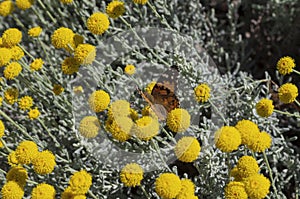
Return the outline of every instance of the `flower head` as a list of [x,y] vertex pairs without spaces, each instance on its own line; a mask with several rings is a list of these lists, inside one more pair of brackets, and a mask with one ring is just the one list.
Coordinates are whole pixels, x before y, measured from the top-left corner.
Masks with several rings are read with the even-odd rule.
[[142,178],[143,180],[143,170],[141,166],[135,163],[131,163],[122,168],[120,175],[120,179],[123,184],[128,187],[132,187],[139,186],[141,183]]
[[67,75],[71,75],[77,72],[78,72],[80,64],[79,64],[75,58],[71,57],[68,57],[64,59],[61,65],[62,72]]
[[182,132],[186,131],[189,127],[190,125],[190,121],[191,117],[189,113],[184,109],[180,108],[176,108],[174,109],[168,113],[166,122],[169,129],[174,132]]
[[245,178],[253,175],[258,173],[259,171],[259,167],[256,161],[253,157],[249,156],[244,156],[239,159],[236,167],[238,171],[239,175],[241,178]]
[[33,105],[33,99],[29,96],[25,96],[21,98],[18,103],[20,109],[25,110],[29,110]]
[[277,70],[278,70],[280,74],[285,75],[289,74],[294,70],[292,69],[296,66],[294,60],[294,59],[288,56],[284,56],[286,57],[282,57],[277,63]]
[[34,1],[35,0],[16,0],[16,4],[19,9],[26,10],[28,9],[33,5]]
[[15,61],[20,60],[24,55],[24,51],[18,46],[14,46],[10,48],[11,54],[11,59]]
[[269,117],[273,112],[274,108],[273,101],[265,98],[261,99],[256,105],[256,111],[259,116],[264,117]]
[[225,190],[225,198],[228,199],[248,199],[248,196],[245,190],[244,184],[241,182],[231,181],[233,182],[228,182],[230,183],[226,185]]
[[195,190],[195,186],[193,182],[191,180],[187,179],[182,179],[181,182],[181,189],[177,196],[176,195],[176,199],[188,199],[193,198]]
[[77,48],[75,50],[74,54],[74,58],[79,64],[83,64],[83,65],[87,64],[91,64],[95,59],[96,55],[96,50],[95,46],[88,44],[79,44]]
[[75,49],[75,46],[73,38],[75,34],[71,29],[63,27],[61,27],[54,31],[51,37],[51,41],[53,46],[58,49],[63,48],[70,52],[74,50],[72,49]]
[[60,0],[61,3],[65,4],[69,4],[73,2],[73,0]]
[[3,124],[2,120],[0,120],[0,138],[4,135],[5,127],[4,122]]
[[242,140],[242,144],[244,144],[248,146],[252,144],[256,139],[258,135],[260,132],[258,126],[253,122],[249,120],[242,120],[238,122],[235,127],[240,132]]
[[9,80],[11,80],[15,78],[19,75],[22,70],[22,66],[17,62],[12,62],[6,66],[3,72],[5,78]]
[[202,103],[207,102],[210,96],[210,90],[211,90],[209,86],[207,84],[203,83],[204,84],[199,84],[194,90],[195,96],[197,101]]
[[157,82],[155,81],[150,82],[146,87],[145,90],[148,94],[152,94],[151,93],[153,89],[153,88]]
[[110,132],[114,138],[120,141],[121,142],[123,142],[127,140],[131,137],[131,131],[133,124],[133,120],[128,117],[123,116],[119,116],[117,117],[113,117],[115,118],[110,117],[107,119],[105,124],[106,130]]
[[6,176],[6,180],[9,181],[15,181],[21,188],[25,188],[24,187],[26,183],[27,178],[28,180],[28,175],[26,169],[21,166],[14,166],[16,167],[12,167],[7,173]]
[[181,182],[180,178],[176,175],[172,173],[163,173],[156,179],[155,184],[155,190],[158,195],[163,198],[167,198],[169,199],[174,198],[178,195],[181,190]]
[[24,190],[19,186],[17,182],[13,181],[8,181],[8,182],[4,184],[1,190],[2,199],[22,199],[24,195]]
[[235,127],[227,126],[222,126],[215,134],[215,143],[217,148],[224,152],[231,152],[238,149],[238,148],[241,143],[241,137],[240,133]]
[[38,184],[35,188],[34,187],[31,193],[31,198],[34,199],[41,199],[39,198],[48,199],[55,199],[56,192],[53,186],[50,185],[45,183],[40,183],[42,184]]
[[64,88],[59,84],[55,84],[54,83],[53,88],[52,90],[55,95],[60,95],[63,91],[64,93]]
[[71,177],[69,182],[72,192],[76,194],[83,194],[87,193],[89,189],[92,184],[92,178],[91,174],[90,174],[84,170],[80,170],[82,171],[75,172]]
[[35,158],[34,158],[32,162],[34,171],[38,174],[43,175],[51,173],[53,171],[56,164],[55,159],[55,157],[52,152],[48,150],[44,150],[44,151],[38,153]]
[[42,59],[40,58],[34,60],[33,61],[30,65],[30,69],[33,71],[37,71],[41,69],[42,68],[44,63]]
[[22,39],[22,32],[16,28],[10,28],[5,31],[4,32],[2,36],[2,41],[4,46],[7,47],[12,47],[18,44],[19,44]]
[[87,21],[87,26],[90,32],[97,35],[101,35],[108,29],[110,24],[108,18],[105,14],[100,12],[96,12],[89,17]]
[[35,159],[38,154],[38,148],[35,142],[31,141],[24,140],[26,141],[22,141],[18,146],[15,151],[17,159],[20,164],[29,164]]
[[17,101],[19,93],[19,92],[17,88],[8,88],[4,93],[4,97],[6,102],[10,104],[12,104]]
[[148,0],[134,0],[132,1],[136,4],[140,4],[143,5],[147,3]]
[[243,182],[245,186],[246,193],[248,194],[249,198],[262,199],[266,197],[269,192],[270,184],[270,183],[269,179],[265,177],[261,174],[255,174],[244,179]]
[[7,16],[11,14],[12,14],[12,13],[14,10],[14,3],[12,1],[8,0],[4,1],[3,0],[0,4],[0,16],[6,17]]
[[156,117],[144,116],[134,122],[136,122],[136,125],[134,125],[133,130],[134,133],[139,139],[147,141],[149,140],[158,134],[159,130],[159,123]]
[[82,136],[86,138],[93,138],[97,136],[100,129],[100,122],[97,117],[93,116],[85,116],[80,122],[79,127],[79,131]]
[[135,66],[131,64],[130,65],[126,65],[125,69],[124,67],[124,72],[128,75],[133,75],[135,72]]
[[231,169],[230,173],[230,177],[233,177],[234,179],[234,181],[242,181],[242,178],[237,167],[235,165],[235,167]]
[[41,35],[42,29],[40,26],[35,26],[37,27],[34,27],[28,30],[28,35],[31,37],[36,37],[34,38],[39,37],[40,33]]
[[98,113],[104,111],[108,106],[110,102],[110,97],[108,93],[102,90],[96,90],[90,95],[88,101],[90,109],[96,113]]
[[12,58],[12,54],[11,50],[10,50],[7,48],[0,48],[0,67],[6,65],[8,62],[9,64],[10,59]]
[[37,107],[33,109],[30,109],[28,113],[28,118],[31,120],[33,120],[39,117],[40,113]]
[[200,152],[201,148],[199,143],[197,139],[193,137],[189,137],[185,136],[186,137],[182,137],[177,143],[175,147],[175,153],[178,159],[183,162],[193,162],[198,156]]
[[117,100],[113,102],[112,102],[109,107],[108,110],[108,116],[111,117],[128,116],[130,113],[130,103],[128,101],[124,100]]
[[125,10],[124,2],[123,2],[116,0],[112,0],[114,1],[110,2],[106,8],[106,12],[109,17],[115,19],[124,14]]
[[13,167],[16,166],[20,165],[19,164],[18,160],[16,156],[16,152],[14,151],[10,152],[10,153],[7,158],[8,164]]
[[285,83],[287,84],[284,84],[280,87],[278,91],[279,93],[279,99],[282,103],[286,104],[294,102],[296,98],[298,95],[298,89],[294,84],[290,83]]
[[266,132],[262,132],[258,134],[258,136],[252,144],[248,146],[249,148],[250,149],[255,152],[262,152],[269,148],[270,148],[272,141],[272,139],[270,135]]

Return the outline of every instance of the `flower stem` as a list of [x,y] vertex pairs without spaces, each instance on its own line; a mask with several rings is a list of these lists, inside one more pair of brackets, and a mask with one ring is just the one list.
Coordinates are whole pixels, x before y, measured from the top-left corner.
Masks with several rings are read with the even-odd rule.
[[93,194],[92,191],[88,190],[89,195],[93,198],[96,199],[98,199],[98,197]]
[[8,151],[9,154],[12,150],[8,148],[5,141],[1,138],[0,137],[0,142],[2,142],[2,143],[7,151]]
[[293,69],[293,72],[299,75],[300,75],[300,72],[296,70]]
[[267,158],[265,151],[263,151],[263,154],[266,165],[269,172],[270,177],[272,185],[276,198],[279,199],[279,197],[277,193],[277,188],[276,190],[275,182],[273,176],[272,169],[271,171],[270,165]]
[[150,199],[150,197],[146,190],[145,190],[144,186],[140,185],[142,186],[140,186],[144,194],[147,198],[148,199]]
[[49,11],[46,7],[41,0],[38,0],[38,2],[42,8],[46,11],[46,13],[49,17],[53,23],[56,23],[56,21]]
[[37,119],[45,130],[46,130],[48,134],[54,141],[58,146],[59,148],[61,146],[59,142],[57,140],[53,134],[51,134],[51,133],[46,126],[43,121],[39,118],[37,118]]
[[274,109],[274,112],[278,112],[276,113],[287,115],[287,116],[300,118],[300,115],[289,113],[291,112],[277,110]]

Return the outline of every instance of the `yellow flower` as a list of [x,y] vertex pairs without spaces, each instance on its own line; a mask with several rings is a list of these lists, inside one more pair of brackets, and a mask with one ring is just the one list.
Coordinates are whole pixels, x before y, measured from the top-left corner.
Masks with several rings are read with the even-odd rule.
[[110,24],[108,18],[105,14],[100,12],[96,12],[89,17],[87,21],[87,26],[90,32],[97,35],[101,35],[108,29]]
[[169,129],[174,132],[182,132],[186,131],[189,127],[190,125],[190,121],[191,117],[189,113],[184,109],[178,108],[176,108],[168,113],[166,123]]
[[0,106],[2,106],[2,103],[3,99],[4,98],[0,97]]
[[16,4],[18,8],[24,10],[28,9],[33,5],[34,1],[35,0],[16,0]]
[[110,97],[108,93],[102,90],[98,90],[96,91],[95,91],[90,95],[88,100],[90,109],[96,113],[98,113],[104,111],[108,106],[110,102]]
[[28,111],[28,118],[31,120],[33,120],[39,117],[40,113],[37,107],[33,109],[30,109],[29,113]]
[[10,59],[12,58],[12,54],[10,50],[6,48],[0,48],[0,67],[6,65],[8,62],[9,64]]
[[106,130],[110,132],[112,134],[113,138],[118,140],[121,142],[123,142],[127,140],[131,137],[131,130],[133,125],[133,121],[128,117],[119,116],[119,117],[112,118],[110,117],[106,120],[105,124]]
[[5,126],[3,122],[2,121],[1,119],[0,121],[0,139],[4,134],[5,130]]
[[274,109],[273,102],[274,101],[264,98],[260,100],[256,105],[256,111],[259,116],[264,117],[268,117],[272,114]]
[[72,52],[75,48],[75,46],[73,38],[75,34],[71,29],[63,27],[59,27],[61,28],[56,29],[53,33],[51,37],[51,41],[53,46],[58,49],[63,48],[69,52]]
[[134,122],[136,122],[136,125],[133,126],[133,131],[136,136],[140,139],[146,141],[148,141],[159,133],[159,123],[157,118],[148,116],[144,116]]
[[80,170],[82,171],[76,172],[71,176],[69,183],[72,191],[72,192],[76,194],[83,194],[87,193],[89,189],[92,184],[92,178],[91,174],[88,173],[84,170]]
[[248,148],[255,152],[262,152],[269,148],[270,148],[272,141],[272,139],[270,135],[266,132],[263,132],[259,133],[257,139],[256,137],[255,143],[254,141],[251,145],[247,146],[250,147]]
[[17,62],[12,62],[6,66],[3,72],[5,78],[9,80],[11,80],[15,78],[19,75],[22,70],[22,66]]
[[12,46],[14,47],[10,48],[11,54],[11,59],[15,61],[20,60],[24,55],[24,51],[18,46]]
[[52,90],[55,95],[60,95],[63,91],[64,93],[64,88],[59,84],[55,84],[54,83],[53,88]]
[[181,190],[181,183],[180,178],[176,175],[172,173],[163,173],[156,179],[155,184],[155,190],[158,195],[163,198],[169,199],[174,198],[178,195]]
[[88,44],[79,44],[77,48],[75,50],[74,54],[74,58],[79,64],[83,64],[83,65],[87,64],[91,64],[95,59],[96,55],[96,50],[95,46]]
[[8,88],[4,93],[4,97],[6,102],[12,105],[13,103],[17,101],[19,93],[18,89],[16,88]]
[[123,2],[116,0],[112,0],[114,1],[110,2],[106,8],[106,12],[109,17],[115,19],[124,14],[125,10],[124,2]]
[[26,169],[21,166],[14,166],[16,167],[12,167],[7,173],[6,176],[6,180],[9,181],[14,181],[23,189],[26,184],[26,180],[28,179],[28,175]]
[[231,169],[230,173],[230,177],[233,177],[234,179],[234,181],[242,181],[242,178],[237,167],[235,167]]
[[7,16],[11,14],[14,10],[14,3],[12,1],[8,0],[6,1],[2,1],[0,4],[0,16],[6,17]]
[[294,102],[296,98],[298,95],[298,89],[294,84],[290,83],[285,83],[287,84],[284,84],[280,87],[278,91],[279,93],[279,99],[282,103],[286,104]]
[[288,56],[284,56],[286,57],[282,57],[277,63],[277,70],[278,70],[280,74],[285,75],[289,74],[294,70],[292,69],[296,66],[294,60],[294,59]]
[[21,98],[18,103],[20,109],[25,110],[29,110],[33,105],[33,99],[29,96],[25,96]]
[[182,179],[181,182],[181,189],[179,193],[176,197],[176,199],[189,199],[193,197],[194,196],[195,186],[193,182],[191,180],[187,179]]
[[209,86],[207,84],[203,83],[204,84],[200,84],[194,89],[194,93],[197,101],[201,103],[207,102],[210,96],[210,90],[211,90]]
[[249,198],[262,199],[266,197],[269,192],[270,184],[270,183],[269,179],[265,177],[261,174],[256,174],[244,179],[243,182],[245,186],[246,193],[247,193]]
[[33,141],[29,141],[25,140],[26,141],[22,141],[18,146],[15,151],[17,159],[20,164],[29,164],[35,159],[38,154],[38,149],[37,145]]
[[120,173],[120,179],[123,184],[127,187],[133,187],[140,186],[141,182],[143,178],[143,170],[141,166],[135,163],[131,163],[126,165],[123,167]]
[[231,152],[238,149],[238,148],[241,143],[241,137],[240,133],[235,127],[227,126],[222,126],[215,134],[215,143],[217,148],[224,152]]
[[258,173],[259,171],[259,167],[256,161],[253,157],[249,156],[244,156],[239,159],[236,167],[238,171],[239,175],[241,178],[245,178],[253,175]]
[[85,116],[80,122],[79,127],[79,131],[82,136],[86,138],[95,138],[97,136],[100,129],[100,122],[97,117],[93,116]]
[[192,162],[197,159],[201,149],[200,145],[197,139],[193,137],[189,137],[185,136],[178,141],[175,147],[175,153],[178,159],[183,162]]
[[33,61],[30,65],[30,69],[33,71],[37,71],[41,69],[42,68],[44,63],[42,59],[40,58],[34,60]]
[[235,128],[239,130],[240,134],[241,134],[242,144],[244,144],[248,146],[255,142],[257,137],[260,132],[258,126],[253,122],[249,120],[241,120],[236,124]]
[[8,181],[10,182],[5,183],[2,188],[1,191],[2,199],[22,199],[24,195],[24,191],[17,183],[13,181]]
[[61,199],[73,199],[74,194],[73,196],[73,194],[70,186],[69,186],[62,192],[61,197]]
[[147,0],[134,0],[132,1],[136,4],[142,4],[143,5],[147,3],[149,1]]
[[86,199],[86,196],[84,195],[75,195],[71,198],[74,199]]
[[230,183],[226,185],[225,190],[225,198],[228,199],[248,199],[248,196],[245,190],[244,184],[240,182],[231,181],[233,182],[228,182]]
[[16,156],[16,152],[14,151],[10,152],[10,153],[7,158],[8,162],[9,165],[12,166],[18,166],[19,164],[18,160]]
[[76,94],[79,94],[84,92],[84,90],[82,86],[77,86],[73,88],[73,92]]
[[73,0],[60,0],[61,3],[65,4],[69,4],[73,2]]
[[130,103],[128,101],[124,100],[115,100],[117,101],[112,102],[109,107],[108,110],[108,116],[113,118],[115,117],[124,116],[128,116],[130,113]]
[[153,81],[151,82],[146,86],[145,91],[149,94],[151,94],[153,88],[157,82]]
[[77,62],[75,58],[71,57],[68,57],[64,59],[61,65],[62,72],[67,75],[71,75],[77,72],[78,72],[80,64]]
[[138,112],[132,108],[130,108],[130,115],[129,115],[132,120],[135,121],[139,118]]
[[35,188],[34,187],[31,193],[31,199],[42,199],[40,198],[47,199],[55,199],[56,192],[53,186],[50,185],[45,183],[40,183],[42,184],[38,184]]
[[14,46],[18,44],[19,44],[22,39],[22,32],[19,30],[15,28],[10,28],[5,31],[4,32],[2,36],[2,40],[3,44],[5,47],[9,47],[9,48]]
[[133,65],[126,65],[125,69],[124,67],[124,72],[128,75],[133,75],[135,72],[135,66]]
[[32,162],[34,171],[38,174],[43,175],[51,173],[53,171],[56,164],[55,159],[55,157],[52,152],[48,150],[43,150],[45,151],[40,152],[39,151],[35,157]]
[[28,35],[31,37],[36,37],[34,38],[39,37],[40,33],[41,35],[42,29],[40,26],[35,26],[37,27],[34,27],[28,30]]

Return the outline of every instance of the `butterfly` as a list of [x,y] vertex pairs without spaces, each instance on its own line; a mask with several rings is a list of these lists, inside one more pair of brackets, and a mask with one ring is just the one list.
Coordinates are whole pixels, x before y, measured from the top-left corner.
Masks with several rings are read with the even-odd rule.
[[180,105],[178,97],[176,95],[177,83],[177,79],[179,74],[179,70],[177,66],[173,65],[160,76],[153,88],[151,92],[151,95],[147,93],[140,92],[142,96],[148,104],[150,104],[151,109],[153,110],[158,117],[159,120],[164,121],[166,118],[167,114],[171,111],[176,108],[179,108]]

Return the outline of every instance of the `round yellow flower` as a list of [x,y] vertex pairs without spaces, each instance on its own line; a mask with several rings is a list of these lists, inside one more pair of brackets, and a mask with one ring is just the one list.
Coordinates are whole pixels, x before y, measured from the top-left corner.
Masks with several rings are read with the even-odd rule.
[[80,64],[77,62],[75,58],[71,57],[68,57],[64,59],[61,65],[62,72],[67,75],[71,75],[77,72],[78,72]]
[[51,173],[53,171],[56,164],[55,159],[55,157],[52,152],[48,150],[44,150],[44,151],[38,153],[35,158],[34,158],[32,162],[34,171],[38,174],[43,175]]
[[194,93],[197,101],[201,103],[207,102],[210,96],[210,90],[211,90],[209,86],[207,84],[203,83],[204,84],[200,84],[194,89]]
[[228,182],[230,183],[226,185],[225,190],[225,198],[228,199],[248,199],[248,196],[245,190],[244,184],[240,182],[231,181],[233,182]]
[[19,92],[17,88],[8,88],[4,93],[4,97],[6,102],[10,104],[12,104],[17,101],[19,94]]
[[96,12],[89,17],[87,21],[87,26],[90,32],[97,35],[101,35],[108,29],[110,24],[108,18],[105,14],[100,12]]
[[97,117],[93,116],[85,116],[80,122],[79,127],[79,131],[82,136],[86,138],[95,138],[97,136],[100,129],[100,122]]
[[19,44],[22,39],[22,32],[16,28],[10,28],[5,31],[4,32],[2,36],[2,40],[3,44],[5,47],[9,47],[9,48],[14,46],[18,44]]
[[279,99],[282,103],[286,104],[294,102],[296,98],[298,95],[298,89],[294,84],[290,83],[285,83],[287,84],[284,84],[280,87],[278,91],[279,93]]
[[41,69],[42,68],[44,63],[42,59],[40,58],[34,60],[33,61],[30,65],[30,69],[33,71],[37,71]]
[[145,90],[148,94],[152,94],[151,93],[153,89],[153,88],[157,82],[155,81],[150,82],[146,87]]
[[241,136],[239,131],[234,127],[228,126],[223,126],[225,127],[221,127],[215,134],[215,143],[217,148],[224,152],[231,152],[238,149],[238,148],[241,143]]
[[18,8],[24,10],[28,9],[33,5],[34,1],[35,0],[16,0],[16,4]]
[[70,186],[69,186],[65,189],[64,190],[61,195],[61,199],[73,199],[74,194],[73,196],[73,194]]
[[242,178],[237,167],[235,167],[231,169],[230,173],[230,177],[233,177],[234,179],[234,181],[242,181]]
[[79,44],[77,48],[75,50],[74,54],[74,58],[79,64],[83,64],[83,65],[87,64],[91,64],[95,59],[96,55],[96,50],[95,46],[88,44]]
[[24,195],[24,190],[14,181],[8,181],[10,182],[5,183],[2,188],[1,191],[2,199],[22,199]]
[[246,193],[247,193],[249,198],[262,199],[266,197],[269,192],[270,184],[270,180],[261,174],[256,174],[244,179],[243,182],[245,186]]
[[106,12],[109,17],[115,19],[124,14],[125,10],[124,2],[123,2],[116,0],[112,0],[114,1],[110,2],[106,8]]
[[90,109],[96,113],[98,113],[104,111],[108,106],[110,102],[110,97],[108,93],[102,90],[98,90],[96,91],[95,91],[90,95],[88,100]]
[[108,110],[108,116],[113,118],[121,116],[128,116],[130,113],[130,103],[128,101],[124,100],[117,100],[113,102],[112,102],[109,107]]
[[45,183],[40,183],[42,184],[38,184],[35,188],[34,187],[31,193],[31,199],[42,199],[40,198],[47,199],[55,199],[56,192],[53,186],[50,185]]
[[29,110],[33,105],[33,99],[29,96],[25,96],[21,98],[18,103],[20,109],[25,110]]
[[7,48],[0,48],[0,67],[6,65],[8,62],[9,64],[10,59],[12,58],[12,54],[10,50]]
[[8,0],[4,1],[3,0],[0,4],[0,16],[6,17],[7,16],[11,14],[12,14],[12,13],[14,10],[14,3],[12,1]]
[[40,26],[35,26],[37,27],[34,27],[28,30],[28,35],[31,37],[36,37],[34,38],[39,37],[40,33],[41,35],[42,29]]
[[175,147],[175,153],[178,159],[183,162],[192,162],[197,159],[201,149],[200,145],[197,139],[193,137],[189,137],[185,136],[178,141]]
[[16,156],[16,152],[14,151],[10,152],[10,153],[7,158],[8,164],[13,167],[16,166],[20,165],[19,164],[18,160]]
[[53,32],[52,37],[51,35],[51,40],[52,44],[54,47],[59,49],[62,48],[66,49],[68,52],[72,52],[75,48],[75,46],[73,38],[75,34],[71,29],[63,27],[61,27],[59,28]]
[[88,173],[84,170],[80,170],[82,171],[76,172],[71,176],[69,183],[72,191],[72,192],[76,194],[83,194],[87,193],[89,189],[92,184],[92,178],[91,174]]
[[120,179],[123,184],[127,187],[131,187],[140,186],[141,182],[143,178],[143,170],[141,166],[135,163],[131,163],[126,165],[123,167],[120,173]]
[[253,157],[249,156],[244,156],[239,159],[239,160],[236,167],[238,169],[239,175],[241,178],[245,178],[253,175],[258,173],[259,171],[259,167],[256,161]]
[[272,141],[272,139],[270,135],[266,132],[263,132],[259,133],[257,139],[256,137],[255,143],[254,141],[251,145],[247,146],[250,147],[248,148],[255,152],[262,152],[269,148],[270,148]]
[[155,190],[158,195],[163,198],[169,199],[174,198],[178,195],[181,190],[181,182],[180,178],[176,175],[172,173],[163,173],[156,179],[155,184]]
[[194,195],[195,190],[195,186],[193,182],[191,180],[187,179],[182,179],[181,182],[181,189],[177,196],[176,195],[176,199],[189,199],[193,197]]
[[60,0],[61,3],[65,4],[69,4],[73,2],[73,0]]
[[5,130],[5,126],[3,122],[2,121],[1,119],[0,121],[0,139],[4,134]]
[[28,113],[28,118],[31,120],[33,120],[39,117],[40,113],[38,109],[39,108],[33,108],[35,109],[30,109],[30,111]]
[[128,75],[133,75],[135,72],[135,66],[130,64],[131,65],[126,65],[125,69],[124,67],[124,72]]
[[273,102],[274,101],[264,98],[260,100],[256,105],[256,111],[259,116],[264,117],[268,117],[272,114],[274,109]]
[[174,132],[182,132],[186,131],[189,127],[190,125],[190,121],[191,117],[189,113],[184,109],[180,108],[177,108],[169,112],[167,116],[166,123],[169,129]]
[[29,164],[35,159],[38,154],[38,149],[37,145],[33,141],[29,141],[25,140],[26,141],[22,141],[18,146],[15,151],[17,159],[20,164]]
[[26,185],[26,181],[28,178],[27,170],[21,166],[14,166],[16,167],[12,167],[7,173],[6,176],[6,180],[9,181],[15,181],[22,189]]
[[136,4],[140,4],[143,5],[147,3],[149,1],[147,0],[134,0],[132,1]]
[[22,66],[17,62],[12,62],[6,66],[3,72],[5,78],[9,80],[11,80],[15,78],[19,75],[22,70]]
[[294,70],[292,69],[296,66],[295,63],[294,59],[288,56],[284,56],[286,57],[282,57],[277,63],[277,70],[278,70],[280,74],[285,75],[289,74]]
[[55,95],[60,95],[63,91],[64,93],[64,88],[59,84],[55,84],[54,83],[53,88],[52,90]]
[[248,146],[252,144],[252,143],[256,141],[257,137],[260,132],[260,131],[257,125],[253,122],[249,120],[241,120],[236,124],[235,128],[238,129],[241,135],[242,140],[242,144],[244,144]]
[[24,51],[18,46],[12,46],[14,47],[10,48],[11,54],[11,59],[15,61],[20,60],[24,55]]
[[136,123],[136,125],[134,125],[133,130],[134,133],[139,139],[147,141],[154,137],[155,136],[159,133],[159,123],[156,117],[144,116],[143,117],[135,121]]
[[128,117],[121,116],[113,118],[109,117],[106,121],[105,126],[107,131],[108,131],[112,134],[113,138],[118,140],[121,142],[123,142],[127,140],[131,137],[131,130],[133,125],[133,121]]

